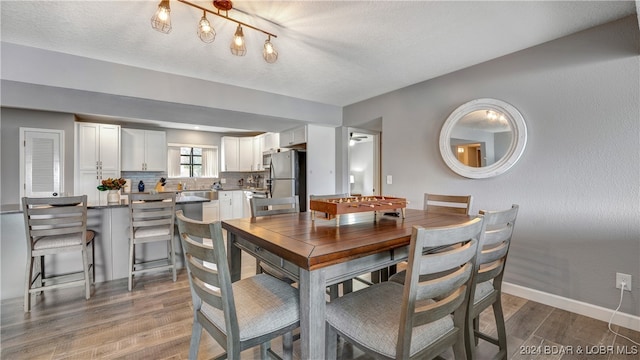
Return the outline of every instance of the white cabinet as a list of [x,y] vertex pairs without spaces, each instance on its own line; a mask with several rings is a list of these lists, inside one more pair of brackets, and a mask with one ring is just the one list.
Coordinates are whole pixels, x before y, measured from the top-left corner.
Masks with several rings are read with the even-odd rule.
[[265,151],[278,149],[280,146],[280,134],[278,133],[266,133],[262,135],[262,148],[261,152]]
[[252,171],[264,171],[263,160],[263,154],[265,151],[274,150],[279,148],[279,133],[264,133],[253,138],[253,152],[254,156],[252,168]]
[[221,171],[239,171],[239,138],[235,137],[221,137],[222,157],[222,162]]
[[120,178],[120,126],[116,125],[85,123],[76,123],[75,132],[75,172],[76,176],[74,194],[79,195],[87,194],[89,203],[103,205],[107,203],[106,196],[107,191],[103,192],[96,189],[104,178]]
[[263,135],[260,135],[253,138],[253,166],[252,166],[255,171],[260,171],[264,170],[262,163],[262,157],[264,137]]
[[254,137],[222,137],[221,143],[222,147],[222,164],[221,171],[257,171],[254,162]]
[[254,144],[253,137],[240,137],[239,140],[239,171],[254,171],[258,170],[254,167]]
[[219,200],[212,200],[209,202],[202,202],[202,221],[207,222],[220,221],[220,213]]
[[167,152],[166,133],[163,131],[156,131],[136,129],[130,129],[122,128],[122,170],[127,171],[150,171],[167,172]]
[[244,208],[243,201],[245,200],[244,191],[238,190],[236,191],[219,191],[218,194],[220,220],[232,219],[245,217],[244,214]]
[[279,136],[280,143],[280,147],[290,147],[296,145],[303,144],[307,142],[307,126],[300,127],[281,132]]

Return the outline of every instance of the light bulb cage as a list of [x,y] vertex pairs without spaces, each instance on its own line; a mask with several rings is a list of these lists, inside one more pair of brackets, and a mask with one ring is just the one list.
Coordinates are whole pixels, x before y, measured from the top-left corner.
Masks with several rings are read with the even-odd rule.
[[246,43],[241,25],[238,24],[237,28],[232,40],[230,48],[232,54],[238,56],[244,56],[247,50],[246,47]]
[[214,41],[216,36],[215,30],[206,17],[206,12],[203,12],[203,15],[198,24],[197,32],[198,36],[202,41],[206,43],[210,43]]
[[159,4],[156,11],[151,19],[152,28],[158,31],[166,34],[170,33],[172,28],[171,24],[170,13],[171,12],[169,0],[162,0]]
[[267,40],[265,42],[263,49],[263,56],[264,60],[268,63],[274,63],[277,61],[278,57],[278,53],[271,42],[270,41],[270,35]]

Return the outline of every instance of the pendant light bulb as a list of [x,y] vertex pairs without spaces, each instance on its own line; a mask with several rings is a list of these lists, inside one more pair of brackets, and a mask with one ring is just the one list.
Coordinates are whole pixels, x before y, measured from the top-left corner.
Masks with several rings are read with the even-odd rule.
[[159,4],[157,9],[154,15],[151,19],[152,28],[160,32],[168,34],[171,30],[170,7],[169,0],[162,0]]
[[197,32],[199,37],[202,41],[206,43],[212,43],[215,39],[216,33],[214,29],[206,18],[206,14],[203,10],[203,15],[198,24],[198,30]]
[[273,45],[270,41],[270,35],[267,40],[265,42],[263,50],[263,56],[264,60],[268,63],[274,63],[276,62],[278,57],[278,53],[273,46]]
[[232,54],[238,56],[244,56],[246,53],[246,45],[241,25],[239,24],[236,31],[232,41],[230,49]]

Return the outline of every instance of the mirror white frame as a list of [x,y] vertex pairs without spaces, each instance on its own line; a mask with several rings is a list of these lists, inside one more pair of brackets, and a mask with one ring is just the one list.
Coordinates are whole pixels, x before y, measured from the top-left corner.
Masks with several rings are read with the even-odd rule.
[[[489,98],[482,98],[470,101],[460,106],[452,112],[443,125],[440,136],[440,151],[443,159],[450,169],[456,173],[467,178],[478,179],[494,177],[503,173],[510,169],[520,158],[524,151],[527,140],[527,128],[523,117],[519,111],[511,105],[503,101]],[[459,161],[453,153],[451,149],[451,134],[458,121],[468,114],[478,110],[492,110],[496,112],[504,114],[510,126],[512,135],[511,143],[505,155],[492,164],[482,167],[474,167],[468,166]]]

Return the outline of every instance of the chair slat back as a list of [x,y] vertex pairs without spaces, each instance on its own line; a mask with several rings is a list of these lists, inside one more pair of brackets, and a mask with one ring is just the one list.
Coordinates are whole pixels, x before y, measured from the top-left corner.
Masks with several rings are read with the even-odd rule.
[[[239,330],[230,274],[220,222],[206,223],[185,217],[182,210],[177,210],[176,217],[183,251],[186,261],[188,275],[191,288],[193,305],[196,312],[200,310],[203,302],[223,311],[225,315],[227,335],[238,339]],[[212,246],[205,244],[200,240],[204,238],[212,240]]]
[[36,198],[22,197],[22,203],[27,239],[29,249],[30,251],[36,238],[44,236],[76,235],[81,239],[85,239],[86,235],[87,213],[87,195],[79,196],[47,198]]
[[266,216],[273,215],[291,213],[296,213],[300,212],[299,199],[297,195],[292,197],[276,198],[252,198],[250,201],[252,217]]
[[452,213],[469,215],[472,202],[472,195],[448,195],[425,193],[424,196],[424,210],[436,213]]
[[500,278],[497,285],[494,281],[494,286],[500,286],[502,276],[504,269],[519,208],[519,206],[514,204],[510,209],[499,211],[487,211],[481,210],[480,213],[484,216],[486,224],[486,230],[481,243],[476,264],[477,272],[475,283],[478,283],[497,278]]
[[175,193],[166,193],[150,194],[132,193],[129,198],[130,225],[135,229],[141,227],[160,226],[165,225],[173,229],[175,219],[174,215],[176,199]]
[[[478,247],[485,229],[483,218],[480,216],[461,225],[433,228],[413,227],[403,298],[403,305],[396,354],[400,358],[409,357],[404,353],[410,349],[413,328],[422,325],[433,322],[453,313],[456,326],[453,331],[463,331],[468,295],[472,279]],[[436,253],[424,251],[437,246],[446,248]]]

